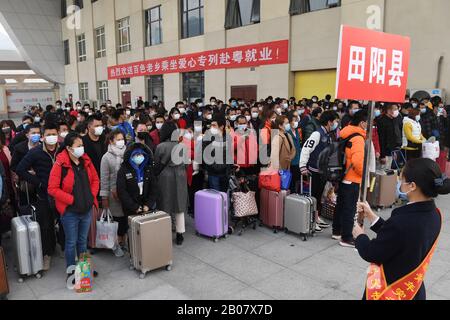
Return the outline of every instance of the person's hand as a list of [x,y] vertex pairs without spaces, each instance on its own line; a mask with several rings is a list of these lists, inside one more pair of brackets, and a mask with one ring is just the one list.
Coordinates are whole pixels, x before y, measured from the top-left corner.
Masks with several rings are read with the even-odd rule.
[[305,177],[309,177],[310,173],[308,169],[305,167],[301,168],[300,167],[301,175]]
[[148,206],[144,205],[146,206],[143,206],[143,212],[145,212],[146,213],[150,211]]
[[370,206],[367,201],[365,202],[358,202],[357,205],[357,211],[360,216],[364,216],[364,218],[366,218],[372,223],[379,217],[375,214],[373,212]]
[[109,208],[109,199],[107,197],[103,197],[102,200],[102,208]]
[[115,190],[111,192],[112,196],[114,200],[119,200],[117,192],[117,190]]
[[386,158],[380,158],[380,163],[383,165],[387,164],[386,163]]
[[442,116],[445,118],[447,118],[447,111],[445,109],[445,107],[442,113]]
[[136,214],[138,214],[138,215],[142,213],[142,207],[140,207],[136,210]]
[[380,153],[378,152],[377,151],[375,155],[377,160],[378,159],[380,158]]
[[362,227],[357,223],[355,223],[352,233],[352,234],[354,238],[355,239],[356,239],[361,235],[365,234],[364,228]]

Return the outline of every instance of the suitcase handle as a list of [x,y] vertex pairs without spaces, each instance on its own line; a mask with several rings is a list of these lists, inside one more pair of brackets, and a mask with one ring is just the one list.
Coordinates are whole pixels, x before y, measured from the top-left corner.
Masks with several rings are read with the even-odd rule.
[[223,234],[226,234],[228,230],[225,230],[225,226],[226,214],[228,213],[225,213],[225,199],[221,192],[218,191],[213,189],[206,189],[205,191],[210,193],[219,194],[222,200],[222,228]]
[[[304,194],[304,184],[303,175],[301,175],[300,185],[301,187],[300,192],[303,196]],[[312,197],[312,177],[310,174],[309,179],[309,196]]]

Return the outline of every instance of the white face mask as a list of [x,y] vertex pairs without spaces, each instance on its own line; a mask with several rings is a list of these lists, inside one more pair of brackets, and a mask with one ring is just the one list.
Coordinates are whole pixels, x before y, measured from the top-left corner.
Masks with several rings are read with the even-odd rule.
[[72,155],[77,158],[79,159],[80,158],[84,155],[85,152],[84,147],[79,147],[77,148],[73,148],[74,151],[73,151]]
[[231,121],[235,121],[237,117],[236,115],[231,115],[230,118]]
[[181,114],[185,114],[186,113],[186,109],[184,108],[179,108],[179,110]]
[[179,120],[180,118],[180,114],[174,114],[173,117],[175,120]]
[[245,116],[248,123],[251,119],[251,116]]
[[277,108],[276,111],[277,114],[280,115],[281,115],[282,111],[281,108]]
[[210,114],[209,113],[206,117],[207,120],[211,120],[212,119],[212,115]]
[[57,144],[58,140],[58,136],[52,136],[54,135],[45,137],[45,141],[47,145],[53,146]]
[[130,116],[131,115],[131,111],[129,110],[127,110],[126,113],[127,116]]
[[294,122],[293,124],[293,128],[296,129],[298,128],[299,122]]
[[202,132],[202,127],[200,126],[195,126],[194,128],[195,132],[199,133]]
[[101,136],[103,134],[104,128],[102,127],[97,127],[93,130],[95,130],[94,134],[97,136]]
[[252,112],[252,117],[253,119],[257,119],[259,115],[259,113],[255,112],[253,114]]
[[41,118],[37,116],[37,117],[34,118],[34,121],[37,123],[41,121]]
[[115,144],[117,148],[122,149],[124,148],[125,144],[125,140],[117,140]]
[[212,135],[218,135],[219,133],[219,129],[213,127],[213,128],[210,129]]
[[399,111],[397,110],[393,112],[393,117],[396,118],[399,116]]
[[156,127],[159,131],[162,127],[163,125],[163,123],[156,123]]
[[284,103],[283,106],[284,109],[287,109],[289,105],[287,104],[289,103]]
[[64,138],[70,133],[67,131],[63,132],[61,132],[60,135],[63,139]]

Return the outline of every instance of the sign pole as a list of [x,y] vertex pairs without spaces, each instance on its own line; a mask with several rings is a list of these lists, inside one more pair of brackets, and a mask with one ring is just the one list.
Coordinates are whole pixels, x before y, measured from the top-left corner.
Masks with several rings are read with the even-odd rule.
[[370,164],[370,160],[372,156],[372,144],[373,132],[374,110],[374,102],[370,100],[369,104],[368,115],[368,121],[365,147],[364,160],[363,174],[360,192],[360,201],[364,202],[367,198],[367,190],[370,184],[369,180],[370,180],[369,168]]

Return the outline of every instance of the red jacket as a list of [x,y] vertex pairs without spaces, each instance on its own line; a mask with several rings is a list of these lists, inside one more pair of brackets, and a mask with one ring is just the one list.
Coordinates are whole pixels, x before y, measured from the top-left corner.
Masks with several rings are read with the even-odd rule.
[[373,127],[372,135],[372,139],[374,146],[375,152],[379,154],[380,154],[381,151],[380,146],[378,132],[378,130],[376,126]]
[[[74,174],[71,161],[67,150],[63,150],[57,157],[50,174],[48,185],[48,194],[54,198],[57,211],[63,216],[67,207],[73,204],[74,198],[72,194],[74,185]],[[97,196],[99,191],[100,183],[98,175],[94,166],[87,154],[84,154],[82,158],[84,162],[84,166],[86,170],[90,182],[91,190],[94,200],[94,205],[98,208]],[[62,167],[66,168],[66,172],[65,177],[62,177]]]
[[153,141],[155,148],[160,144],[160,138],[159,131],[160,130],[156,129],[152,131],[151,130],[150,135]]
[[257,164],[258,152],[258,144],[257,140],[256,131],[249,131],[244,135],[236,131],[233,131],[232,135],[234,147],[234,163],[238,165],[243,168],[248,168],[253,166]]

